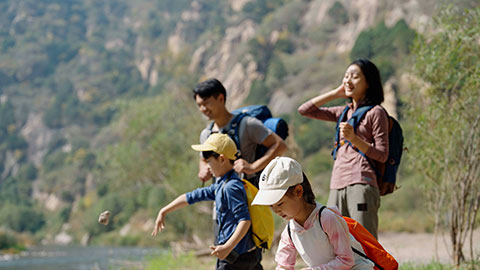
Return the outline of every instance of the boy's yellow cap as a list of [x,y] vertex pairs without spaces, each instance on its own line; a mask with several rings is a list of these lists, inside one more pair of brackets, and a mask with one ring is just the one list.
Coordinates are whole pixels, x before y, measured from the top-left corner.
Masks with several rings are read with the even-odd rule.
[[203,144],[191,145],[192,149],[199,151],[212,151],[218,154],[222,154],[232,161],[236,159],[237,148],[234,142],[228,135],[219,133],[212,133]]

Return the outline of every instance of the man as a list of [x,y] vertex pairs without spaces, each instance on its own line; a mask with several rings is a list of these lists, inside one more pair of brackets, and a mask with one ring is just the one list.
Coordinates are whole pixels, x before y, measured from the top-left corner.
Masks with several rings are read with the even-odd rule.
[[[283,154],[287,148],[285,142],[276,134],[264,126],[262,122],[255,118],[246,116],[242,119],[239,126],[240,150],[241,156],[234,163],[234,170],[238,173],[244,173],[246,179],[256,185],[257,183],[257,173],[261,172],[272,159]],[[209,124],[201,133],[199,142],[203,143],[212,133],[225,132],[229,127],[234,115],[229,112],[225,106],[226,100],[226,91],[221,82],[216,79],[212,78],[198,84],[193,90],[193,96],[200,110],[208,119],[213,121],[213,125]],[[198,178],[204,182],[212,178],[212,174],[203,158],[200,157]],[[256,159],[255,154],[257,146],[261,144],[268,148],[267,152],[261,157]]]

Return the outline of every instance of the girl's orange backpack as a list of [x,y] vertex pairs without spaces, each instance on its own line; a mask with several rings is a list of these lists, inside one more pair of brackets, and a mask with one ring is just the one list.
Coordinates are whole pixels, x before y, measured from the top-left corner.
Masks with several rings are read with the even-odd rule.
[[[375,265],[375,269],[380,270],[397,270],[399,266],[397,261],[395,260],[393,256],[388,253],[371,233],[357,221],[349,217],[342,216],[346,222],[348,226],[350,232],[354,237],[362,246],[365,253],[359,251],[352,247],[352,250],[359,255],[372,261]],[[319,222],[322,211],[327,207],[323,206],[319,212]]]
[[[363,248],[364,252],[360,251],[353,247],[352,248],[353,252],[373,262],[376,270],[397,270],[399,266],[397,260],[385,250],[373,235],[369,232],[357,221],[353,219],[348,217],[342,216],[348,226],[349,231],[360,244]],[[321,222],[321,213],[327,207],[322,206],[320,210],[318,215],[321,228],[323,229]],[[290,238],[291,240],[291,235],[289,223],[288,222],[287,229]],[[339,214],[334,211],[334,213]]]

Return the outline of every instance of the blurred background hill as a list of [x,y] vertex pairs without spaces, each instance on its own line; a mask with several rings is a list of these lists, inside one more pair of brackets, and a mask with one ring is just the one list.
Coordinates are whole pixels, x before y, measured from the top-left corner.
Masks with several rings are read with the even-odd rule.
[[[198,246],[211,237],[210,204],[204,204],[173,214],[168,221],[168,229],[162,238],[153,239],[149,236],[157,212],[161,206],[181,193],[201,186],[196,176],[198,155],[189,146],[198,142],[199,132],[207,123],[198,111],[190,92],[197,82],[214,76],[223,82],[228,91],[227,104],[230,109],[249,104],[268,104],[274,115],[284,117],[290,125],[289,155],[300,160],[313,184],[318,201],[326,202],[332,160],[330,154],[333,144],[334,125],[301,118],[295,109],[308,98],[338,86],[348,63],[359,57],[370,58],[380,69],[386,92],[385,108],[402,123],[408,121],[402,115],[403,101],[410,90],[408,73],[410,48],[416,36],[430,30],[426,27],[444,1],[426,0],[366,0],[358,1],[336,0],[230,0],[226,1],[146,0],[65,1],[61,0],[2,0],[0,4],[0,226],[26,243],[156,245],[185,247]],[[422,176],[411,173],[407,151],[399,177],[401,189],[381,200],[380,231],[404,231],[427,232],[432,230],[431,217],[425,212],[421,190]],[[112,221],[107,227],[97,223],[98,214],[105,210],[112,212]],[[478,6],[478,1],[463,1],[456,3],[463,8]]]

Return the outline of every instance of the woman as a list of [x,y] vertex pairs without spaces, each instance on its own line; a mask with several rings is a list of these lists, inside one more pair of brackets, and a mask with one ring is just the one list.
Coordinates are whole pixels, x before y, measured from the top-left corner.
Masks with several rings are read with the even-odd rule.
[[[335,89],[315,97],[300,106],[298,110],[301,115],[320,120],[337,122],[345,108],[344,106],[322,107],[327,102],[341,98],[349,98],[352,103],[349,103],[345,121],[350,118],[357,109],[363,106],[373,106],[360,121],[355,131],[351,125],[345,122],[340,123],[339,128],[340,144],[336,154],[336,158],[331,176],[330,193],[327,205],[336,205],[340,210],[342,215],[348,216],[358,221],[377,238],[378,222],[378,209],[380,205],[380,197],[376,174],[368,159],[372,161],[385,162],[388,156],[388,118],[386,112],[380,105],[384,99],[383,89],[378,69],[372,62],[366,59],[357,59],[350,64],[345,73],[342,84]],[[365,157],[360,153],[364,153]]]

